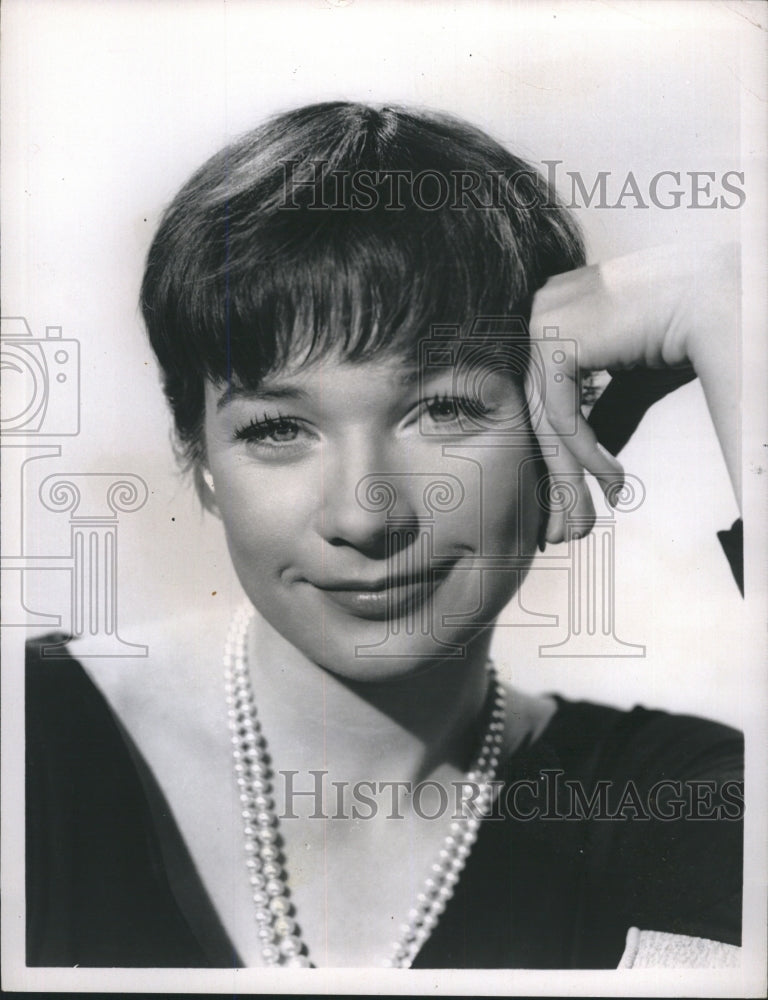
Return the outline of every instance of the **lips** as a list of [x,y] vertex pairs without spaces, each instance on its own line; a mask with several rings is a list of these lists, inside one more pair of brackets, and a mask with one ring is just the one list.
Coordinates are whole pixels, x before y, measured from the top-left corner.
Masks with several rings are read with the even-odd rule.
[[351,580],[335,580],[316,586],[326,599],[338,607],[358,617],[381,621],[404,617],[416,613],[448,576],[450,568],[428,571],[418,575],[366,582]]

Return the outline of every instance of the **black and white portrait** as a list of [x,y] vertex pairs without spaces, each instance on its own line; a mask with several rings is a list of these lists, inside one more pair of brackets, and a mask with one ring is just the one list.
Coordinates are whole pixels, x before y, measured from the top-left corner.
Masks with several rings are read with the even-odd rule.
[[765,987],[765,235],[765,8],[756,3],[403,3],[380,0],[9,3],[3,9],[3,987],[13,990],[127,992],[453,992],[760,996]]

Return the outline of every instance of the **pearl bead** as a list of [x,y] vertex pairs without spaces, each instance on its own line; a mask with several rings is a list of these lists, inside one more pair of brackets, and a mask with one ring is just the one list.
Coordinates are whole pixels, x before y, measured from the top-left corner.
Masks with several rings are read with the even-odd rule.
[[280,853],[273,843],[263,843],[260,849],[262,859],[267,862],[274,861]]
[[264,923],[259,926],[257,930],[257,936],[263,943],[273,943],[275,936],[273,931],[269,924]]
[[268,879],[279,879],[282,875],[282,867],[278,862],[271,860],[263,863],[262,869],[264,876]]
[[302,942],[296,935],[289,935],[281,940],[278,945],[281,954],[288,957],[292,957],[301,953],[303,946]]
[[266,889],[262,889],[254,892],[252,897],[257,906],[265,907],[269,905],[270,899]]
[[285,965],[291,967],[309,967],[311,964],[307,956],[301,954],[297,955],[292,955],[286,959]]
[[269,903],[269,907],[272,913],[277,916],[284,916],[291,912],[291,904],[283,895],[270,899]]
[[262,957],[270,964],[275,964],[279,961],[280,953],[277,947],[271,944],[269,945],[265,945],[262,949]]
[[[294,933],[296,926],[295,921],[289,917],[285,916],[280,916],[275,919],[273,926],[277,935],[284,937]],[[284,898],[282,897],[275,897],[275,899],[280,898]]]
[[267,880],[266,891],[270,896],[279,896],[283,894],[284,889],[281,881],[277,878],[271,878]]

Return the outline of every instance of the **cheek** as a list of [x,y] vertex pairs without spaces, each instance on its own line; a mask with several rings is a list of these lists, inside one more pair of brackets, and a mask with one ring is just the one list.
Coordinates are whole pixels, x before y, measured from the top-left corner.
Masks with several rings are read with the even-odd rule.
[[518,448],[502,447],[478,448],[472,454],[468,451],[461,478],[465,491],[463,502],[453,514],[447,515],[444,525],[449,530],[449,521],[453,518],[453,534],[461,533],[465,543],[480,554],[491,556],[506,554],[516,556],[531,555],[535,552],[539,531],[541,512],[536,497],[536,488],[540,473],[540,463],[535,452],[528,445]]
[[530,555],[535,551],[541,522],[541,512],[537,499],[537,486],[540,475],[540,464],[535,455],[529,452],[520,462],[512,461],[508,467],[498,463],[487,478],[484,504],[490,531],[503,551],[514,552],[521,555]]
[[289,563],[298,543],[305,539],[311,515],[312,496],[303,480],[282,476],[278,485],[268,471],[247,469],[238,473],[224,472],[216,476],[216,500],[234,564],[242,578],[244,573],[257,579],[265,574],[272,575]]

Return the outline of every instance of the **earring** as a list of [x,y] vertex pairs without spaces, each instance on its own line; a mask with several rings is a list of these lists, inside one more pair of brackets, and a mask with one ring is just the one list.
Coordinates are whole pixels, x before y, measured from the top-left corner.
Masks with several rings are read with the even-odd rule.
[[214,482],[212,474],[209,470],[206,469],[202,471],[202,478],[205,484],[211,493],[214,493]]

